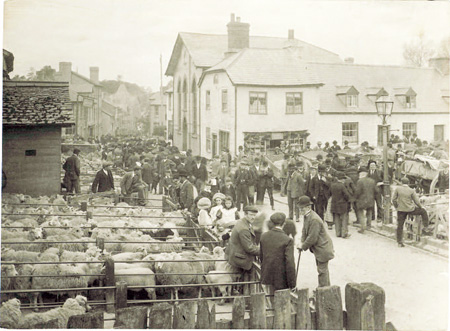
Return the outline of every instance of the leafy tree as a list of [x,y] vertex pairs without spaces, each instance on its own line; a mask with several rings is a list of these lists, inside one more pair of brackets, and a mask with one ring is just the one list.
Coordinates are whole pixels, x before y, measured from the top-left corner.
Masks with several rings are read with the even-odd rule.
[[26,75],[26,80],[32,81],[30,80],[37,80],[35,79],[36,77],[36,70],[32,67],[30,67],[28,73]]
[[36,72],[36,79],[34,80],[41,81],[55,81],[55,77],[56,71],[55,69],[51,68],[51,66],[44,66],[42,69]]
[[20,76],[19,75],[15,75],[12,79],[12,80],[17,81],[26,81],[27,79],[24,75]]
[[450,35],[441,40],[440,46],[439,44],[438,55],[440,57],[444,57],[449,58],[450,56]]
[[420,67],[424,67],[428,64],[428,60],[434,56],[436,52],[433,43],[425,38],[423,33],[422,33],[413,40],[403,45],[403,56],[407,64],[414,66]]

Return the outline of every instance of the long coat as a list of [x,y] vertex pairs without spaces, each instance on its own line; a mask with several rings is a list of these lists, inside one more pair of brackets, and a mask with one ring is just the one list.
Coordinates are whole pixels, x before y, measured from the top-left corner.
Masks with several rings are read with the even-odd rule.
[[331,203],[331,212],[333,213],[340,214],[344,214],[348,212],[348,204],[350,200],[351,197],[349,193],[344,184],[344,183],[338,181],[338,182],[333,183],[330,188],[332,198]]
[[205,182],[208,180],[208,173],[206,168],[205,165],[201,164],[199,168],[196,163],[194,163],[191,168],[191,174],[197,179],[199,179]]
[[63,169],[65,170],[67,179],[74,180],[79,179],[80,173],[80,161],[77,155],[73,153],[73,155],[66,159],[64,166],[63,164]]
[[260,250],[256,243],[256,237],[255,233],[251,227],[246,217],[238,220],[232,231],[231,237],[227,251],[227,259],[229,263],[233,266],[246,270],[251,270],[252,264],[255,260],[255,256],[259,256]]
[[181,185],[180,190],[180,197],[179,201],[182,208],[187,208],[189,211],[192,206],[194,202],[194,187],[192,183],[191,184],[188,180],[184,180],[186,181]]
[[306,192],[306,188],[305,181],[302,174],[298,172],[294,172],[289,179],[289,181],[287,185],[287,190],[290,191],[290,196],[293,198],[304,196]]
[[261,277],[261,283],[265,285],[274,285],[274,290],[278,290],[292,288],[296,286],[295,268],[294,251],[294,246],[293,239],[286,235],[282,229],[274,228],[273,229],[262,234],[260,242]]
[[[330,193],[329,184],[321,179],[319,181],[319,178],[317,174],[311,181],[311,190],[313,194],[313,197],[316,201],[319,196],[320,195],[324,196],[327,201],[330,196]],[[321,176],[322,179],[326,176]]]
[[374,208],[375,196],[378,191],[375,181],[371,178],[367,177],[363,177],[358,180],[356,187],[355,197],[356,201],[356,205],[357,209],[363,209]]
[[92,192],[94,193],[99,192],[103,192],[107,191],[114,190],[114,181],[113,176],[111,170],[107,170],[107,174],[106,175],[103,169],[99,171],[98,171],[92,185]]
[[302,244],[301,248],[304,250],[310,249],[315,256],[316,260],[320,262],[326,262],[334,258],[334,248],[330,237],[328,234],[323,221],[315,212],[311,210],[309,214],[304,217],[304,225],[302,231],[302,235],[301,240]]
[[265,187],[268,188],[273,188],[273,170],[269,167],[265,169],[261,169],[260,167],[261,171],[259,175],[258,184],[258,186],[261,188]]
[[132,191],[133,187],[138,184],[142,183],[142,180],[140,176],[137,179],[133,178],[137,175],[133,175],[133,172],[128,172],[122,177],[120,185],[121,187],[121,193],[124,195],[129,195]]

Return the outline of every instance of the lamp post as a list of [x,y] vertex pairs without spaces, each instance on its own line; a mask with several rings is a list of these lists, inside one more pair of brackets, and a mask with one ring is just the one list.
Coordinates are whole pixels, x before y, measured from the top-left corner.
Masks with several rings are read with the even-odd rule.
[[390,212],[391,206],[390,185],[388,171],[387,143],[388,137],[388,132],[387,117],[391,116],[393,107],[393,103],[392,99],[387,96],[381,96],[375,101],[378,116],[382,117],[383,141],[383,164],[384,174],[383,178],[384,196],[384,224],[388,224],[392,222]]

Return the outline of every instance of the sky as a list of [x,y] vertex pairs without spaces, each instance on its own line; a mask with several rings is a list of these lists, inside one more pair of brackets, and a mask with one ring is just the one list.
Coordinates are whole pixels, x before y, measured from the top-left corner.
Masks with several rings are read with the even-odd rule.
[[[289,29],[294,29],[296,38],[337,53],[342,59],[352,56],[357,64],[379,64],[402,65],[404,61],[402,56],[404,43],[412,40],[421,34],[427,39],[437,44],[450,33],[450,3],[446,1],[322,1],[280,0],[274,1],[258,0],[41,0],[3,0],[3,48],[13,52],[15,58],[13,75],[26,75],[32,66],[37,71],[47,64],[58,70],[59,62],[72,62],[72,70],[89,77],[89,66],[99,66],[100,79],[115,79],[120,75],[122,80],[158,90],[160,85],[160,56],[162,55],[163,75],[167,67],[178,32],[187,32],[227,34],[226,26],[232,12],[243,21],[250,24],[250,35],[281,37],[287,38]],[[164,84],[169,81],[170,77],[163,77]]]

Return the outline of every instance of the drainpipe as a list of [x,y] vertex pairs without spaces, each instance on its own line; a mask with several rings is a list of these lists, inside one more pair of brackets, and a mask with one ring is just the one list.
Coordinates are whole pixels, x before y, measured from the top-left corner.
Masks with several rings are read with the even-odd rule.
[[235,131],[234,135],[235,145],[234,155],[237,155],[237,122],[237,86],[235,86]]
[[197,136],[198,134],[199,151],[199,155],[202,155],[202,150],[201,145],[202,147],[202,142],[201,138],[202,136],[201,131],[202,133],[201,118],[201,91],[199,86],[198,88],[198,129]]

